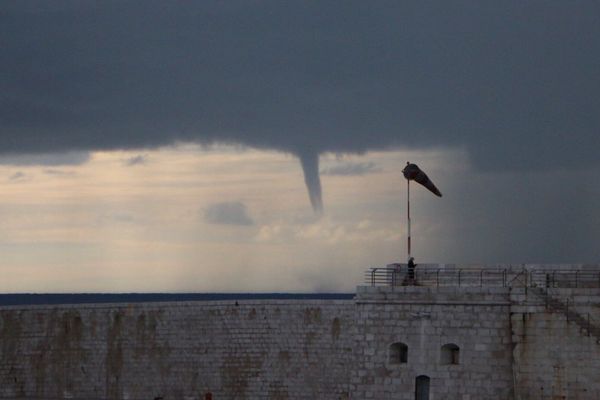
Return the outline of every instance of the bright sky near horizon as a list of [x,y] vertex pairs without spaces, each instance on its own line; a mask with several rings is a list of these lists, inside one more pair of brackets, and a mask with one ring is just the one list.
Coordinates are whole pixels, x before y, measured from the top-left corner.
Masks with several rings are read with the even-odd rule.
[[[361,281],[363,271],[369,266],[400,260],[405,256],[405,182],[400,173],[406,158],[412,155],[430,164],[430,171],[441,178],[460,166],[460,157],[455,156],[455,165],[444,162],[442,153],[431,151],[420,154],[401,152],[370,152],[363,155],[345,156],[326,154],[321,160],[326,214],[319,218],[310,207],[297,159],[288,154],[228,146],[203,147],[187,145],[140,152],[130,151],[96,152],[84,164],[64,166],[12,165],[0,167],[1,187],[0,209],[4,217],[1,224],[2,268],[6,278],[0,281],[1,292],[128,291],[346,291]],[[415,235],[430,218],[414,204]],[[413,201],[432,202],[422,193],[415,192]],[[433,222],[427,224],[431,233],[439,230]],[[447,172],[437,171],[443,161]],[[415,249],[423,248],[416,239]]]
[[166,291],[352,291],[367,267],[406,260],[406,183],[400,173],[407,160],[419,165],[443,193],[441,200],[415,185],[412,201],[414,254],[419,262],[465,263],[600,262],[600,111],[600,3],[592,1],[570,2],[408,2],[238,0],[193,2],[137,1],[24,1],[0,3],[0,273],[0,292]]
[[[368,152],[362,155],[324,154],[321,158],[321,172],[326,209],[321,218],[311,209],[297,158],[288,154],[233,146],[182,145],[152,150],[95,152],[82,164],[60,165],[1,165],[0,231],[1,267],[5,278],[0,281],[0,292],[287,291],[352,291],[366,268],[406,260],[406,182],[400,172],[406,160],[418,160],[445,195],[440,199],[414,183],[412,190],[413,253],[420,262],[567,262],[586,247],[576,248],[562,234],[578,234],[562,223],[575,210],[559,208],[565,200],[559,192],[542,193],[549,181],[569,180],[563,173],[541,174],[535,173],[515,181],[511,174],[479,174],[472,171],[463,151],[451,150]],[[546,206],[556,204],[558,213],[551,218],[535,208],[541,192]],[[519,196],[507,195],[509,189]]]

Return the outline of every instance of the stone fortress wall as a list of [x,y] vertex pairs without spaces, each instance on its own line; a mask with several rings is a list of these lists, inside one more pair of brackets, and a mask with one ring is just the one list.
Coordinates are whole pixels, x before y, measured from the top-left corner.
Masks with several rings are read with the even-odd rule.
[[[0,399],[204,399],[210,393],[213,399],[415,399],[416,395],[431,399],[600,399],[600,384],[597,379],[600,368],[600,268],[596,266],[516,266],[494,273],[453,266],[419,266],[415,282],[407,282],[404,268],[395,266],[384,270],[386,278],[371,285],[358,287],[355,300],[262,300],[50,306],[16,306],[0,308]],[[497,265],[485,271],[499,271]],[[546,272],[553,267],[558,273]]]
[[286,301],[262,300],[238,302],[143,303],[132,305],[79,305],[51,307],[10,307],[2,309],[0,322],[0,398],[166,399],[198,399],[211,392],[214,399],[250,399],[333,398],[347,396],[354,355],[353,350],[354,305],[352,301]]
[[531,287],[528,292],[524,288],[511,290],[511,323],[514,361],[513,370],[515,377],[517,399],[600,399],[600,288],[559,288],[549,289],[550,297],[546,298],[531,295]]
[[[353,377],[355,399],[415,399],[415,381],[418,376],[427,376],[430,380],[430,399],[512,399],[513,394],[512,357],[510,316],[510,305],[507,288],[469,288],[404,286],[399,288],[383,287],[362,287],[357,300],[357,344],[362,343],[363,355],[356,360],[357,364]],[[406,344],[407,350],[406,362],[395,360],[389,355],[394,343]],[[442,348],[446,345],[455,345],[458,349],[458,360],[444,359]]]

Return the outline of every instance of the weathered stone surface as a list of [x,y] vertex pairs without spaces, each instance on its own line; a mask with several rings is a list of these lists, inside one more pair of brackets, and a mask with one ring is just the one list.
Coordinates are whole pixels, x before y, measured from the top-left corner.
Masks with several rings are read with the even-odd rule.
[[511,316],[515,383],[517,400],[536,399],[600,399],[600,383],[597,378],[600,371],[600,350],[599,337],[588,333],[585,321],[589,313],[591,325],[600,323],[600,289],[561,288],[548,290],[551,297],[566,304],[568,299],[571,312],[576,312],[584,317],[583,327],[574,321],[568,321],[565,313],[547,308],[544,300],[530,291],[525,294],[525,290],[517,291],[513,296],[513,304]]
[[[422,375],[429,376],[431,399],[513,399],[512,354],[510,320],[510,301],[508,288],[467,288],[463,291],[457,288],[413,287],[383,287],[378,291],[364,291],[357,297],[356,348],[362,348],[364,357],[356,359],[356,367],[353,371],[352,395],[356,398],[395,399],[415,399],[415,377]],[[406,364],[391,364],[389,358],[390,345],[397,342],[405,343],[408,347],[408,355]],[[453,343],[459,347],[458,364],[449,364],[442,362],[442,346]],[[387,300],[381,300],[383,294]]]
[[[497,400],[600,399],[600,331],[592,328],[600,324],[600,288],[462,286],[460,287],[358,287],[355,300],[264,300],[199,302],[0,307],[0,398],[47,399],[73,398],[86,399],[203,399],[208,392],[216,399],[415,399],[416,377],[424,375],[430,378],[430,399]],[[406,345],[406,357],[390,359],[390,349]],[[569,317],[560,308],[568,304]]]
[[88,305],[26,308],[12,307],[0,309],[0,397],[35,398],[152,399],[156,397],[167,399],[199,399],[211,391],[213,398],[240,399],[347,398],[351,369],[354,362],[354,303],[350,301],[240,301],[238,306],[233,302],[164,303],[125,305]]

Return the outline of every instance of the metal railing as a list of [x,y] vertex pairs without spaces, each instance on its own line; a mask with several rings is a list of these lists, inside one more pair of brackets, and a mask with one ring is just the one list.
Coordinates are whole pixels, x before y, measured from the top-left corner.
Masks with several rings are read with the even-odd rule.
[[409,276],[407,264],[396,264],[392,266],[371,268],[365,272],[365,284],[372,286],[405,286],[409,285],[426,286],[486,286],[519,287],[564,288],[600,288],[600,268],[596,270],[548,269],[528,269],[522,266],[509,266],[505,268],[450,267],[426,266],[416,266],[413,276]]
[[[550,293],[552,289],[569,288],[600,288],[600,267],[591,269],[580,269],[527,267],[523,265],[507,266],[507,268],[487,268],[421,265],[415,268],[413,274],[409,274],[407,264],[395,264],[391,266],[371,268],[365,272],[365,283],[372,286],[417,286],[440,287],[446,286],[463,287],[490,286],[518,288],[525,288],[525,294],[532,293],[545,303],[545,309],[563,313],[566,317],[566,321],[574,323],[588,336],[594,336],[596,340],[600,345],[600,321],[594,319],[589,312],[581,312],[576,309],[576,304],[567,297],[563,300],[555,297]],[[555,293],[560,295],[560,290]]]
[[596,288],[600,287],[600,271],[556,269],[536,269],[528,272],[528,276],[529,286],[543,287],[548,288]]
[[414,276],[410,276],[406,265],[402,264],[394,267],[378,267],[372,268],[365,272],[365,283],[372,286],[405,286],[409,285],[426,286],[499,286],[506,287],[516,273],[507,268],[442,268],[423,266],[417,266],[414,271]]

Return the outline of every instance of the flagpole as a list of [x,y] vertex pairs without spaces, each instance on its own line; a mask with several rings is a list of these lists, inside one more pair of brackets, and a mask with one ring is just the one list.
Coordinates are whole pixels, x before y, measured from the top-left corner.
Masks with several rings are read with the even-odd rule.
[[408,258],[410,261],[411,255],[411,229],[410,208],[410,181],[411,180],[407,179],[407,208],[408,230],[408,236],[407,240],[408,254]]

